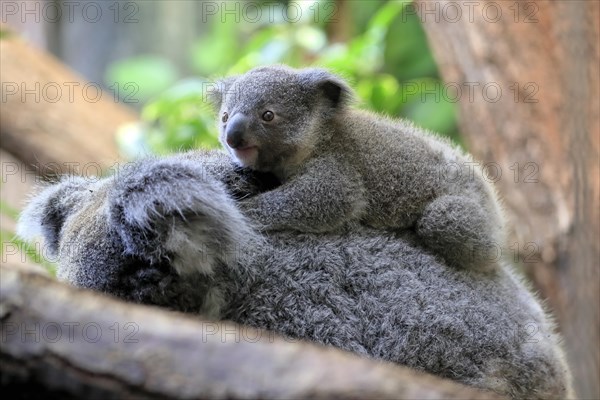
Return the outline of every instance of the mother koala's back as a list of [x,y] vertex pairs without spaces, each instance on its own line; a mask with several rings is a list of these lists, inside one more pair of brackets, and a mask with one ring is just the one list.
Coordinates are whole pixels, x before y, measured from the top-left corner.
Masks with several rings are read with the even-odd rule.
[[488,273],[458,270],[444,266],[412,244],[415,238],[408,236],[401,237],[366,228],[358,232],[326,236],[279,233],[270,237],[267,249],[252,262],[254,278],[253,283],[230,295],[232,300],[225,317],[243,323],[272,330],[297,338],[307,338],[365,355],[394,362],[517,398],[563,398],[571,396],[570,377],[553,326],[536,300],[511,270],[506,265]]

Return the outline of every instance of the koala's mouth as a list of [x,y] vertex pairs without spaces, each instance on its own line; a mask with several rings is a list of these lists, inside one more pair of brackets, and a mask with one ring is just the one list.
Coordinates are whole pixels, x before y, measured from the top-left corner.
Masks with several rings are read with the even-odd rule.
[[251,146],[240,147],[233,149],[231,149],[235,157],[239,162],[245,166],[248,166],[254,162],[257,156],[258,151],[258,147],[254,145],[249,145]]
[[250,146],[240,147],[231,150],[237,155],[245,156],[243,155],[250,155],[255,152],[258,151],[258,147],[253,145]]
[[248,151],[253,149],[257,149],[257,146],[253,145],[248,145],[250,146],[239,147],[232,149],[236,152],[243,152]]

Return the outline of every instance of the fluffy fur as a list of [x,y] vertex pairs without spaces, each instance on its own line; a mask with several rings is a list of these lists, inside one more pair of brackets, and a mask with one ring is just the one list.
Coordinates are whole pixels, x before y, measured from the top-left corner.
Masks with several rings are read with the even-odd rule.
[[218,153],[190,153],[164,159],[146,159],[114,176],[93,183],[80,178],[66,180],[45,189],[27,206],[20,220],[19,230],[26,238],[40,233],[60,258],[58,277],[75,285],[109,293],[131,301],[159,305],[186,312],[196,312],[278,332],[289,337],[311,340],[375,358],[394,362],[515,398],[550,399],[571,396],[569,375],[553,325],[536,300],[511,269],[502,263],[485,271],[447,267],[418,245],[419,237],[412,232],[397,233],[360,226],[329,233],[270,232],[261,237],[237,209],[237,203],[277,186],[277,180],[268,175],[259,176],[233,166],[226,155]]
[[410,228],[416,231],[423,243],[454,266],[481,269],[495,264],[505,241],[504,218],[493,187],[483,177],[483,172],[472,159],[450,143],[401,120],[394,120],[351,108],[352,91],[342,79],[322,69],[295,70],[284,66],[259,67],[241,76],[226,79],[212,95],[217,108],[221,141],[238,165],[260,171],[272,172],[282,183],[281,187],[242,202],[242,208],[262,230],[295,230],[303,232],[331,232],[355,222],[361,222],[373,227],[400,230]]

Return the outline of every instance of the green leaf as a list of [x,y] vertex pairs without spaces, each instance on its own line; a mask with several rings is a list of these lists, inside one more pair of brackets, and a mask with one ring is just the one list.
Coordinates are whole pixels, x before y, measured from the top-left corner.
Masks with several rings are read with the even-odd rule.
[[107,70],[105,80],[109,87],[117,83],[121,89],[126,83],[134,83],[138,86],[139,90],[136,95],[141,101],[145,101],[163,91],[176,81],[178,73],[173,64],[169,61],[160,57],[150,56],[141,56],[124,60],[111,64]]
[[390,26],[393,21],[403,10],[405,6],[413,1],[411,0],[403,0],[399,1],[390,1],[385,4],[375,15],[371,20],[367,29],[367,31],[377,29],[381,29],[386,30]]
[[[0,230],[0,242],[4,244],[8,243],[12,244],[22,251],[23,254],[32,262],[43,266],[52,276],[56,276],[56,264],[47,260],[40,251],[38,251],[37,247],[26,242],[17,237],[14,233],[4,230]],[[0,256],[4,259],[4,255],[5,245],[0,246]]]
[[4,201],[0,200],[0,206],[1,214],[6,216],[15,221],[18,219],[19,211]]
[[406,83],[402,88],[403,89],[401,97],[405,100],[402,110],[402,115],[412,120],[418,125],[426,129],[441,133],[448,136],[452,136],[456,131],[456,114],[455,105],[451,100],[442,81],[435,79],[418,79]]

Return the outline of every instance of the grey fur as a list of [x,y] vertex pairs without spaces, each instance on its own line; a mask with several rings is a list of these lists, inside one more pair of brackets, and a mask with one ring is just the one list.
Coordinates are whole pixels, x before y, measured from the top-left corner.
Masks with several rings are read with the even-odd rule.
[[[262,237],[236,209],[236,202],[271,187],[267,176],[257,177],[233,166],[225,154],[197,152],[157,160],[148,158],[116,175],[93,183],[78,179],[64,181],[41,192],[22,214],[19,229],[26,238],[40,232],[60,256],[59,277],[77,286],[99,290],[132,301],[159,305],[182,311],[196,312],[274,331],[292,338],[308,339],[378,359],[387,360],[516,398],[546,399],[571,397],[569,373],[552,323],[535,298],[508,265],[501,263],[486,271],[447,267],[418,245],[419,237],[409,231],[397,233],[360,226],[328,233],[269,232]],[[179,240],[170,240],[171,235],[179,235]]]
[[[373,227],[399,230],[413,228],[425,244],[453,266],[484,269],[494,264],[505,243],[505,222],[494,188],[484,179],[481,167],[450,142],[418,128],[406,121],[396,120],[354,109],[350,105],[353,95],[348,85],[340,78],[322,69],[295,70],[284,66],[259,67],[241,76],[226,79],[212,95],[219,112],[220,140],[237,163],[256,170],[274,173],[283,184],[278,188],[242,202],[241,207],[260,229],[267,230],[297,230],[303,232],[329,232],[359,221]],[[226,142],[235,135],[242,150],[233,148]],[[262,114],[271,110],[276,117],[271,121],[263,121]]]

